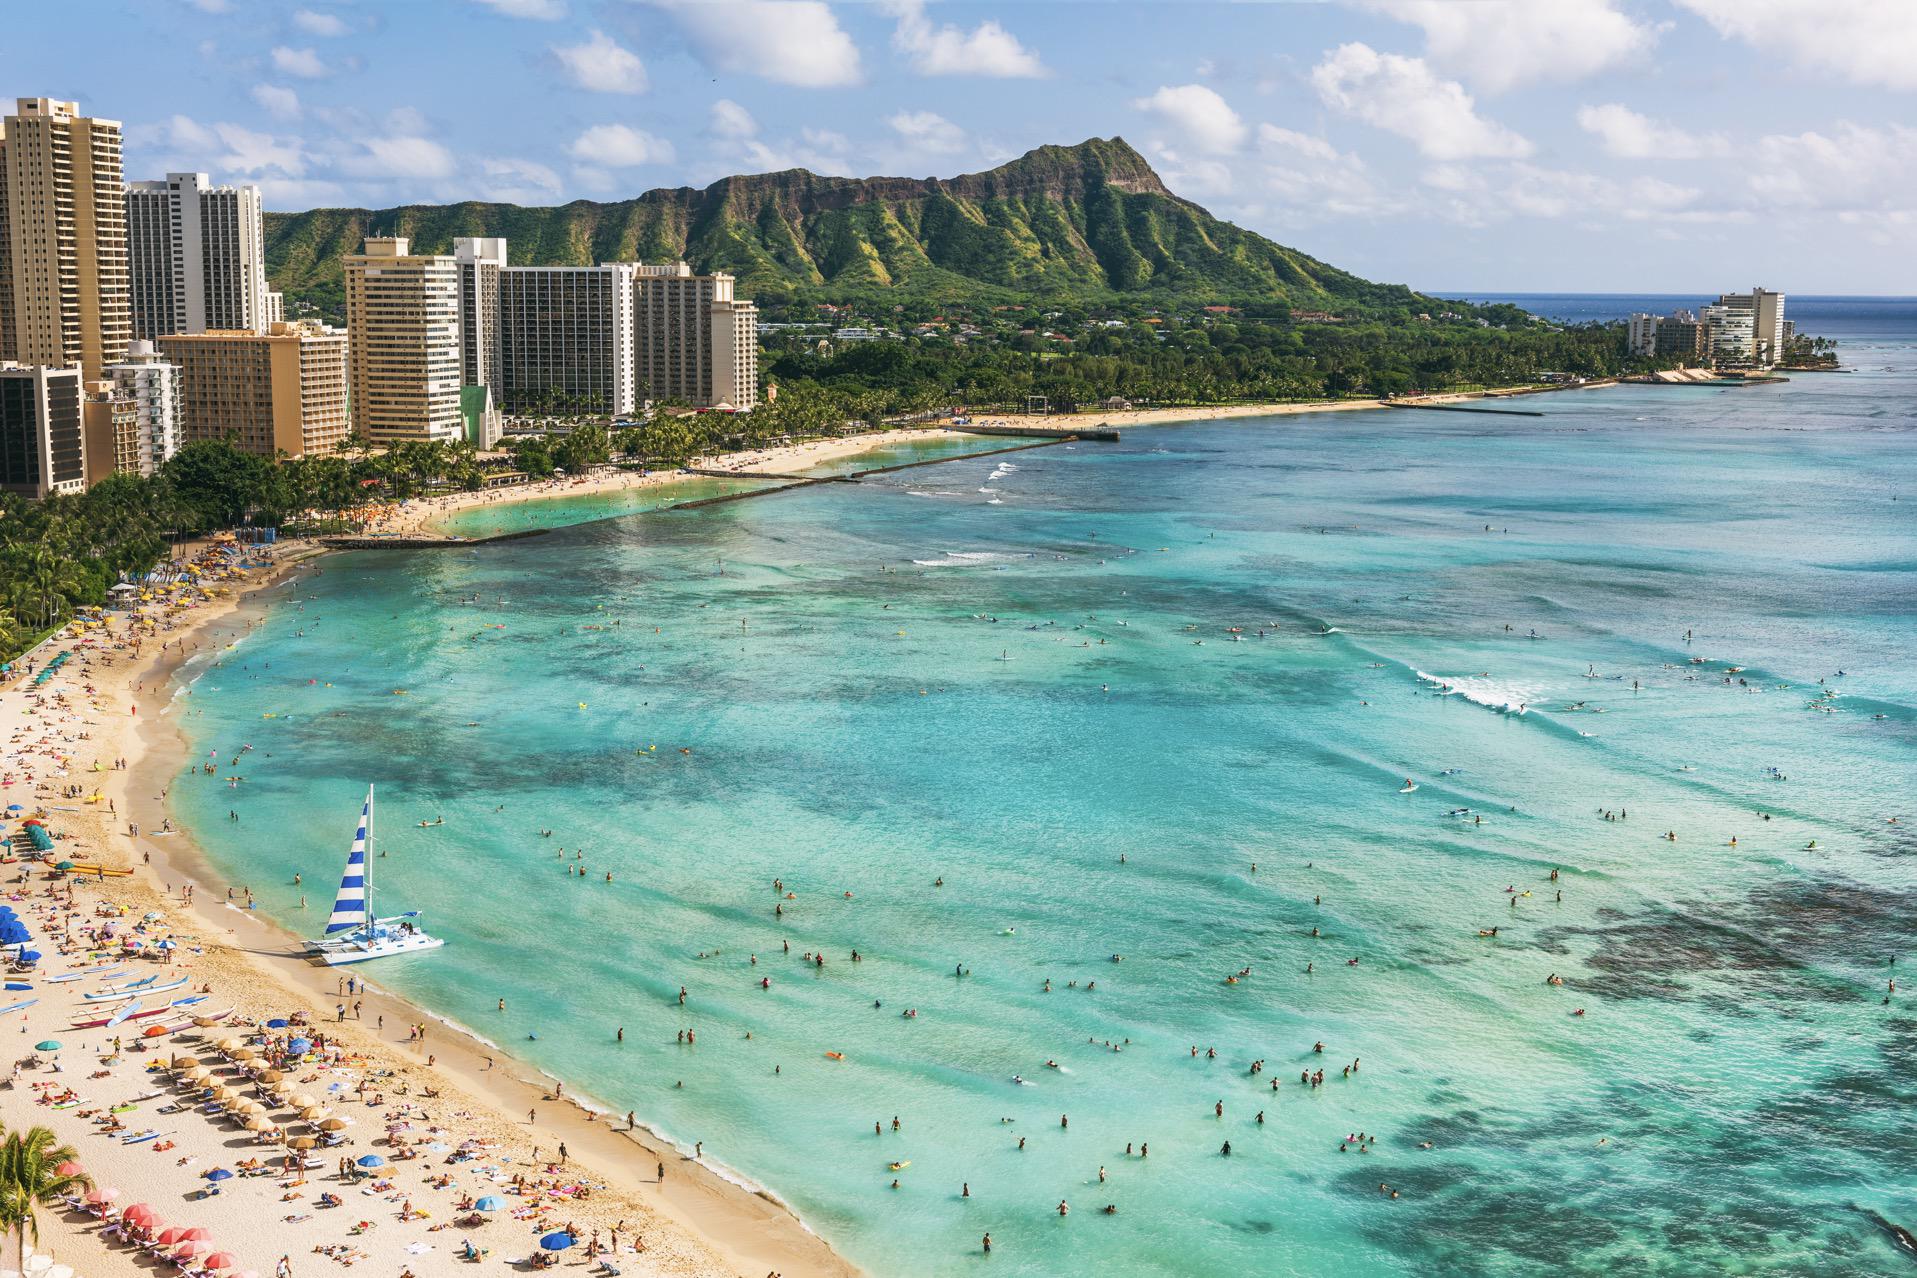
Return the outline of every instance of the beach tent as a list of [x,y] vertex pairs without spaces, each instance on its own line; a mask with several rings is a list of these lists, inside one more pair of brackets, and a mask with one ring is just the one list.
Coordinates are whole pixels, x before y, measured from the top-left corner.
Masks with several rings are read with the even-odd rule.
[[503,1209],[503,1203],[498,1197],[489,1195],[479,1198],[474,1204],[474,1210],[481,1212],[497,1212]]

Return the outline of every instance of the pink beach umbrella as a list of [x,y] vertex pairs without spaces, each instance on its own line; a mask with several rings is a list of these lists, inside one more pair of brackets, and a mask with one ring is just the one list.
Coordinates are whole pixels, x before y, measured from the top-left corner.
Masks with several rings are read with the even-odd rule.
[[120,1196],[120,1191],[114,1188],[96,1188],[85,1195],[85,1202],[94,1205],[104,1205],[112,1202]]
[[210,1270],[227,1270],[237,1268],[239,1263],[237,1258],[230,1253],[221,1251],[214,1253],[204,1258],[202,1262],[203,1267]]
[[157,1213],[151,1206],[143,1203],[129,1205],[122,1213],[122,1219],[131,1224],[144,1228],[150,1228],[158,1223]]
[[55,1169],[55,1175],[61,1177],[73,1176],[82,1174],[84,1169],[79,1163],[70,1160],[60,1163]]
[[156,1241],[161,1246],[170,1247],[184,1240],[186,1231],[185,1227],[171,1226],[161,1231],[158,1235]]
[[181,1242],[172,1249],[172,1254],[175,1259],[188,1259],[203,1252],[210,1250],[211,1244],[207,1241],[190,1239]]
[[210,1232],[204,1227],[196,1227],[186,1228],[180,1235],[182,1241],[207,1242],[210,1238]]

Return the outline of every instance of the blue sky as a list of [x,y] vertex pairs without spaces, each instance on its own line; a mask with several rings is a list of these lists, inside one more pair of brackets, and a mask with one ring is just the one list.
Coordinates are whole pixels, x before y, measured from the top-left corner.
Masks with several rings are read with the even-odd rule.
[[671,0],[73,0],[10,8],[0,55],[0,96],[59,96],[126,123],[129,179],[189,168],[263,185],[269,209],[489,199],[548,205],[794,166],[844,174],[950,175],[991,166],[1037,145],[1121,134],[1147,155],[1174,190],[1222,216],[1368,277],[1433,289],[1712,292],[1759,283],[1793,292],[1917,293],[1917,38],[1917,0],[1332,0],[1326,3],[1062,2]]

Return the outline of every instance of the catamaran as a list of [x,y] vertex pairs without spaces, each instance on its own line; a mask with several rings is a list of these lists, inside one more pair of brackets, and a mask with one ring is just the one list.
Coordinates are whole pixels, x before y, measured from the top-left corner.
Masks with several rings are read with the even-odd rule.
[[331,967],[436,948],[445,942],[429,935],[418,926],[419,910],[382,918],[372,914],[372,886],[368,854],[373,828],[374,794],[370,785],[360,821],[349,855],[333,910],[322,938],[312,942],[308,952]]

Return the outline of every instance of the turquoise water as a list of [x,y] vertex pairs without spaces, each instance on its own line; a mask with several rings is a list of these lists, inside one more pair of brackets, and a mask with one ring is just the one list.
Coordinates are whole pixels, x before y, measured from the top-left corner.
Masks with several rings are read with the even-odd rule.
[[1870,1211],[1917,1226],[1917,1020],[1884,983],[1917,929],[1909,796],[1917,771],[1916,323],[1845,342],[1860,372],[1738,392],[1623,388],[1537,398],[1542,419],[1406,412],[1332,414],[1130,430],[1121,444],[1060,446],[688,511],[603,519],[478,552],[335,555],[180,704],[201,752],[251,745],[240,790],[189,775],[173,795],[212,856],[290,927],[314,930],[368,780],[380,783],[386,900],[423,907],[449,946],[372,975],[775,1191],[874,1274],[971,1274],[989,1229],[994,1274],[1907,1273]]

